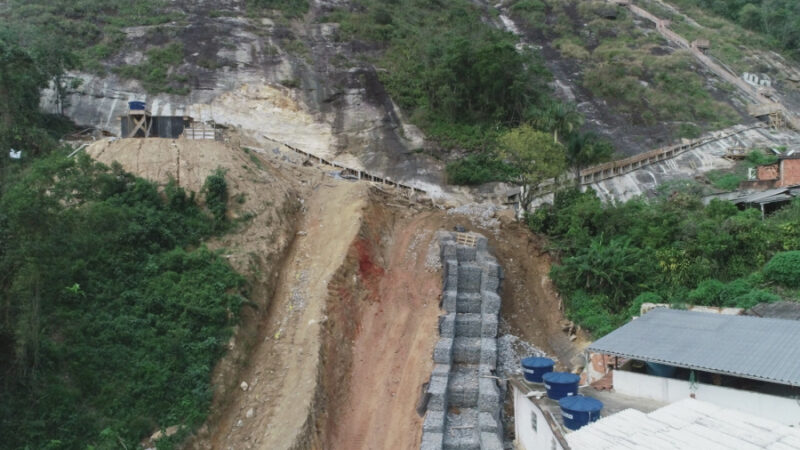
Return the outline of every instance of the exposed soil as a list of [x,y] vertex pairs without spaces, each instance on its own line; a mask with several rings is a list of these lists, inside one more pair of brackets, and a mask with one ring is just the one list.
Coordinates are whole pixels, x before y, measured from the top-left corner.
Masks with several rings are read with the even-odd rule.
[[341,265],[358,230],[366,198],[366,185],[326,178],[320,173],[312,183],[310,197],[305,200],[305,212],[298,235],[282,268],[275,297],[259,330],[259,339],[237,381],[245,382],[232,395],[216,420],[210,421],[207,439],[198,440],[195,447],[208,449],[231,448],[282,449],[311,446],[314,406],[320,368],[320,353],[322,326],[326,319],[325,310],[329,282]]
[[432,352],[438,337],[439,300],[441,295],[441,276],[438,268],[430,263],[429,253],[439,254],[435,233],[438,228],[438,214],[429,212],[412,215],[407,210],[383,206],[387,201],[400,201],[373,193],[373,200],[366,214],[363,227],[351,248],[348,260],[332,284],[328,307],[329,319],[326,324],[325,369],[322,385],[325,393],[325,414],[318,419],[322,448],[339,449],[418,449],[421,436],[422,417],[417,414],[417,403],[432,370]]

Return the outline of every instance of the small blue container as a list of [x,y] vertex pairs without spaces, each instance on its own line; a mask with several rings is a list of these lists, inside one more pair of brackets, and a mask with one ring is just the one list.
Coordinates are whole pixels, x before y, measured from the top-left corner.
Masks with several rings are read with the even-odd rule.
[[129,102],[128,102],[130,111],[131,110],[145,110],[146,108],[146,103],[141,101],[131,101]]
[[544,357],[528,357],[521,360],[522,369],[525,379],[525,380],[529,382],[542,383],[542,376],[546,373],[552,372],[554,367],[555,362],[552,359]]
[[576,430],[589,423],[598,420],[603,407],[603,403],[596,399],[579,395],[565,397],[559,400],[559,404],[562,410],[564,425],[571,430]]
[[543,375],[543,381],[549,398],[556,400],[569,396],[577,395],[580,378],[578,375],[565,372],[550,372]]

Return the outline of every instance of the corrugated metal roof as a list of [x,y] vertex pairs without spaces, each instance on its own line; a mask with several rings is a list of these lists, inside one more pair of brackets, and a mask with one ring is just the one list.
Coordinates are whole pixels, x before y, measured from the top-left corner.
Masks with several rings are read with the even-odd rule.
[[742,316],[735,316],[658,308],[623,326],[590,345],[588,350],[596,352],[682,367],[795,386],[800,386],[800,321]]
[[625,410],[585,426],[579,430],[566,435],[567,442],[573,450],[593,449],[663,449],[744,450],[748,449],[759,450],[763,449],[776,450],[791,448],[800,448],[800,430],[766,419],[692,399],[686,399],[661,408],[648,414],[632,409]]

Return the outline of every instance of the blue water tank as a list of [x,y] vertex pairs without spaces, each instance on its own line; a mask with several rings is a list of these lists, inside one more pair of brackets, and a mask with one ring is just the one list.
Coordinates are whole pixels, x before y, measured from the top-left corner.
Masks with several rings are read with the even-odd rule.
[[128,102],[130,111],[131,110],[145,110],[146,108],[146,103],[141,101],[131,101],[129,102]]
[[589,423],[598,420],[603,407],[603,403],[596,399],[579,395],[565,397],[559,400],[559,404],[562,410],[564,425],[571,430],[576,430]]
[[543,380],[547,393],[548,397],[554,400],[558,400],[564,397],[577,395],[580,378],[578,375],[565,372],[550,372],[543,375]]
[[526,381],[530,382],[541,383],[542,381],[542,376],[546,373],[552,372],[554,367],[555,362],[552,359],[544,357],[529,357],[522,359],[521,363],[524,376]]
[[673,366],[662,364],[657,363],[645,362],[647,374],[670,378],[674,376],[677,368]]

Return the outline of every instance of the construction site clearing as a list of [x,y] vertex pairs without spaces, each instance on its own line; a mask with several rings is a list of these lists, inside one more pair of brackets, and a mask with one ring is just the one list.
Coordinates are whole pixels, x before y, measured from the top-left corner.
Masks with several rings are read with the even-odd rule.
[[[270,149],[259,148],[234,134],[224,139],[108,138],[78,148],[104,164],[120,164],[124,169],[165,186],[169,182],[194,193],[202,190],[206,177],[221,169],[229,183],[230,216],[237,224],[234,230],[206,244],[220,251],[250,283],[251,298],[212,380],[215,394],[208,420],[187,441],[185,449],[280,449],[478,449],[593,448],[592,440],[615,432],[598,424],[645,421],[662,428],[663,415],[726,417],[737,414],[721,409],[717,401],[672,407],[671,403],[694,395],[661,398],[634,391],[612,380],[610,359],[591,354],[586,333],[564,318],[562,302],[549,280],[550,258],[544,244],[515,218],[516,210],[496,206],[486,209],[478,205],[444,208],[420,190],[279,144]],[[554,371],[581,374],[581,386],[571,394],[601,401],[605,418],[580,433],[565,429],[568,415],[558,401],[547,400],[546,390],[522,377],[522,358],[552,356]],[[761,430],[753,436],[781,432],[757,448],[790,449],[795,435],[759,415],[736,418]],[[693,423],[685,422],[670,430],[680,441]],[[161,435],[159,431],[141,445],[150,448]],[[739,436],[729,435],[739,446],[754,443]],[[625,383],[630,372],[617,372],[618,382]],[[709,433],[727,432],[711,426]]]
[[[500,390],[506,388],[496,373],[516,369],[520,358],[534,351],[556,356],[564,370],[579,369],[581,348],[587,344],[583,331],[571,326],[565,332],[561,303],[548,278],[550,260],[540,241],[513,219],[513,211],[497,210],[490,221],[463,208],[444,210],[419,193],[412,196],[400,186],[342,177],[341,172],[281,146],[267,150],[216,140],[140,138],[110,139],[96,141],[84,149],[90,156],[105,164],[120,163],[124,169],[163,185],[172,182],[189,191],[200,192],[207,175],[222,168],[229,185],[231,219],[240,218],[235,230],[206,244],[220,251],[251,284],[252,305],[242,310],[242,319],[213,375],[214,398],[209,419],[188,441],[187,448],[206,449],[229,448],[275,449],[279,448],[404,449],[419,448],[422,438],[428,388],[434,368],[434,349],[439,338],[443,279],[440,241],[443,231],[457,229],[481,234],[458,234],[459,244],[491,250],[505,276],[498,295],[504,299],[494,329],[499,338],[495,347],[497,366],[486,379]],[[510,398],[496,396],[495,429],[498,437],[514,438]]]

